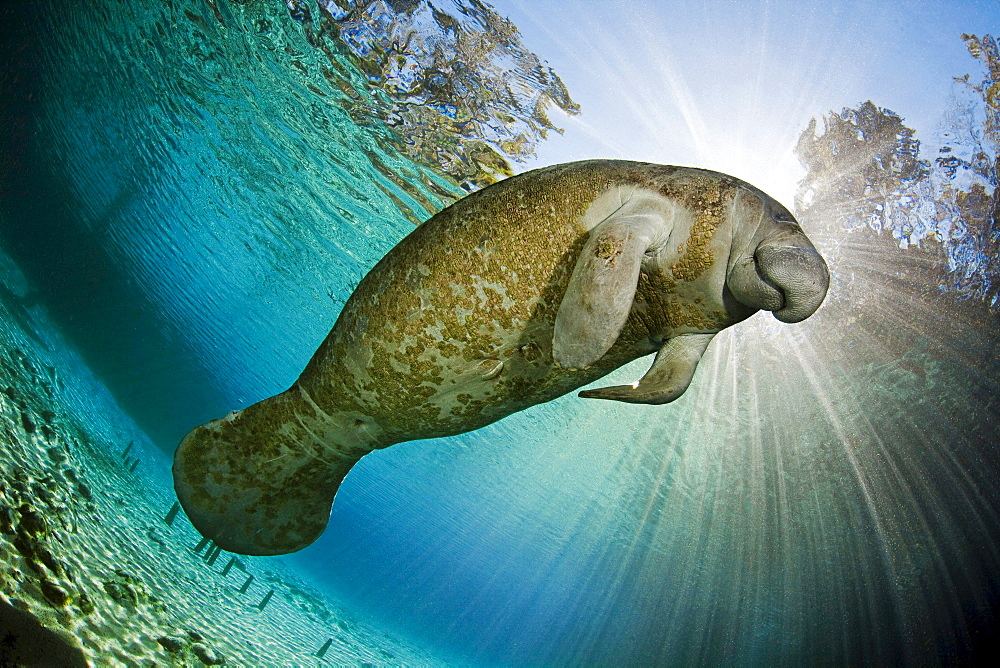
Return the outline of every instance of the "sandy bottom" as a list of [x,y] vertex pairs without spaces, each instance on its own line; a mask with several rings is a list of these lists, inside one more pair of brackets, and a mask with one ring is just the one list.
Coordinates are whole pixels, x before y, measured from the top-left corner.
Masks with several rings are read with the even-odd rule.
[[[425,651],[376,628],[320,593],[291,568],[274,560],[238,558],[223,552],[213,558],[210,545],[196,551],[201,539],[180,511],[169,527],[164,520],[175,500],[166,475],[169,460],[137,435],[133,447],[111,435],[107,423],[132,424],[108,399],[81,398],[76,376],[89,374],[46,325],[42,306],[23,307],[9,288],[0,303],[0,665],[192,665],[286,666],[313,665],[427,665],[441,663]],[[96,408],[86,409],[84,401],[93,401]],[[273,590],[262,611],[257,608]],[[322,659],[316,656],[329,641]]]

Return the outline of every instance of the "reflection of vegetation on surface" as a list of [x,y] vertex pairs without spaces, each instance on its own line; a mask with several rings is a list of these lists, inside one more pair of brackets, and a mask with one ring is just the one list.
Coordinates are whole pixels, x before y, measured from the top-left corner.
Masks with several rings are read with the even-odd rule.
[[935,277],[935,285],[959,292],[965,298],[981,298],[995,308],[1000,302],[1000,256],[996,248],[1000,238],[1000,207],[997,195],[1000,136],[1000,57],[995,39],[988,35],[980,39],[972,35],[962,35],[972,56],[983,66],[980,81],[968,74],[957,79],[950,106],[936,136],[939,146],[936,159],[921,159],[915,133],[899,116],[868,101],[854,109],[846,108],[823,117],[824,132],[817,136],[815,120],[802,134],[796,151],[808,170],[797,197],[796,207],[805,221],[823,222],[827,234],[837,230],[888,232],[901,248],[915,246],[931,253],[942,253],[949,273]]
[[[545,113],[551,104],[571,114],[579,111],[559,77],[521,44],[517,27],[478,0],[454,0],[455,16],[425,0],[322,0],[317,3],[289,0],[290,15],[300,23],[311,45],[331,55],[345,46],[354,64],[365,74],[370,98],[350,94],[357,104],[346,103],[355,118],[374,117],[394,128],[408,157],[421,164],[438,165],[470,191],[512,174],[510,160],[520,161],[532,155],[536,144],[551,130],[557,130]],[[332,70],[325,70],[328,80],[338,75]],[[343,90],[352,84],[345,81],[338,86]]]

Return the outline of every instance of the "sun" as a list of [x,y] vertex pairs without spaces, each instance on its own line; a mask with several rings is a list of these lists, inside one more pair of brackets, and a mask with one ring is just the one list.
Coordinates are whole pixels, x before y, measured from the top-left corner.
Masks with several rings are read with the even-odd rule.
[[783,149],[776,147],[774,151],[767,154],[741,147],[730,147],[725,153],[714,155],[707,161],[712,169],[729,174],[752,184],[780,202],[790,211],[794,211],[794,201],[798,184],[806,174],[806,170],[794,155],[794,146],[788,146]]

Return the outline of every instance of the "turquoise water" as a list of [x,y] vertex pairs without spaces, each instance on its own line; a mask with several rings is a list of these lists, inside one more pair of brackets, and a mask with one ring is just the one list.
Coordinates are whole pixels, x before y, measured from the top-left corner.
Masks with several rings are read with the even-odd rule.
[[[715,340],[688,394],[668,407],[636,407],[564,397],[463,437],[396,446],[363,459],[342,485],[327,532],[314,546],[279,562],[303,569],[330,595],[439,660],[486,665],[928,663],[977,658],[992,646],[1000,573],[997,434],[996,167],[976,154],[997,157],[986,87],[956,104],[956,129],[922,168],[904,165],[914,150],[901,132],[872,159],[882,173],[822,160],[831,144],[864,140],[862,115],[842,114],[853,125],[818,141],[796,211],[835,271],[830,297],[816,317],[791,328],[762,315]],[[17,309],[44,308],[67,341],[106,392],[80,390],[70,408],[118,447],[136,429],[163,457],[139,471],[158,491],[150,505],[168,497],[167,457],[189,428],[283,390],[297,377],[357,282],[414,225],[463,194],[513,171],[552,127],[538,110],[576,108],[559,79],[478,3],[441,4],[439,17],[423,3],[177,2],[45,3],[4,9],[4,188],[0,243],[23,278],[6,296]],[[610,379],[628,383],[646,368],[641,360]],[[975,208],[957,192],[981,192]],[[869,204],[881,184],[892,196]]]

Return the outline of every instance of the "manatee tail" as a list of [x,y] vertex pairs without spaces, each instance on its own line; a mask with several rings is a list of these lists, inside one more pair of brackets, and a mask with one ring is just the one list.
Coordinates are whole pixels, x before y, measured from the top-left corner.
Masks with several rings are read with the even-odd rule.
[[300,550],[316,540],[328,523],[334,497],[347,472],[370,448],[339,446],[328,417],[319,415],[314,404],[305,400],[294,385],[289,391],[195,428],[182,441],[175,454],[173,468],[174,484],[180,503],[197,530],[226,551],[248,555],[280,555]]

